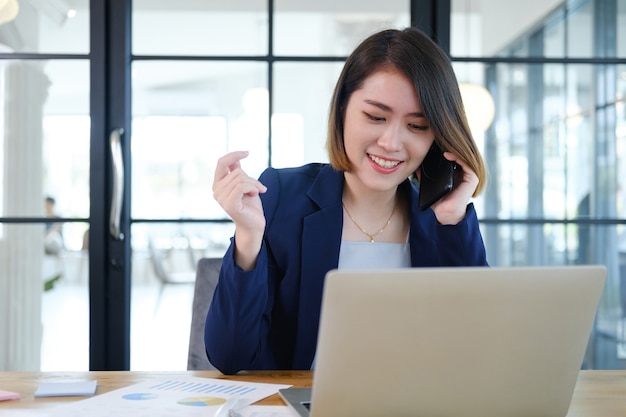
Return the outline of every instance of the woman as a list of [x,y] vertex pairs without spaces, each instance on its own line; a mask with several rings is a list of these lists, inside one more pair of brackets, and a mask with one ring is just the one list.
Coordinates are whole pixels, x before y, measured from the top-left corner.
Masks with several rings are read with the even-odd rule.
[[[207,316],[205,342],[209,361],[225,374],[245,369],[310,369],[314,361],[324,276],[332,268],[467,266],[486,266],[487,261],[475,211],[469,200],[481,191],[486,180],[485,167],[469,129],[455,76],[448,58],[440,48],[420,31],[410,28],[403,30],[387,30],[374,34],[362,42],[348,58],[336,86],[331,103],[327,144],[330,164],[309,164],[298,168],[268,169],[256,181],[242,171],[240,161],[248,152],[232,152],[218,160],[213,188],[214,196],[235,223],[235,235],[224,257],[218,285]],[[434,141],[445,151],[444,157],[462,167],[462,180],[451,192],[423,212],[417,208],[418,190],[406,179],[417,170]]]

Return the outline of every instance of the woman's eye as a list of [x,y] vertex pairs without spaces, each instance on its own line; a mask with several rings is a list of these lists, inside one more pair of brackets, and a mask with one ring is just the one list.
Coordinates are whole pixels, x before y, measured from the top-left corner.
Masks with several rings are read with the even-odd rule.
[[421,125],[415,124],[409,124],[409,128],[413,130],[422,131],[424,131],[428,129],[428,126]]
[[371,120],[376,122],[380,122],[385,121],[385,118],[376,116],[365,112],[363,113]]

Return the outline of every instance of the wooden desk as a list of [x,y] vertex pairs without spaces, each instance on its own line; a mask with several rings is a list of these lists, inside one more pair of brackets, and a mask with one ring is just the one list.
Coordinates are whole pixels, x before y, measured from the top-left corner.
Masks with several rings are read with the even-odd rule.
[[613,417],[626,416],[626,371],[618,370],[620,371],[580,371],[578,380],[569,412],[566,417]]
[[[268,383],[289,384],[299,387],[311,387],[312,371],[294,371],[250,372],[233,376],[226,376],[214,371],[164,372],[139,372],[113,371],[111,372],[54,372],[48,373],[26,372],[0,372],[0,388],[21,393],[22,400],[0,402],[0,414],[4,409],[31,408],[44,408],[89,397],[34,398],[33,393],[40,382],[66,380],[82,380],[95,379],[99,381],[96,394],[100,394],[134,384],[149,380],[186,376],[193,376]],[[581,371],[578,380],[568,417],[626,417],[626,371]],[[256,403],[260,405],[285,405],[277,394]]]
[[[0,372],[0,389],[21,393],[21,399],[12,401],[0,401],[0,416],[3,409],[34,408],[44,408],[74,401],[85,399],[91,397],[54,397],[34,398],[34,393],[39,383],[44,382],[98,380],[97,395],[138,383],[151,380],[189,376],[235,380],[264,383],[288,384],[298,387],[311,387],[312,371],[283,371],[261,372],[254,371],[235,375],[226,376],[217,371],[150,372],[134,371],[96,371],[88,372]],[[260,405],[285,405],[280,396],[276,394],[256,403]]]

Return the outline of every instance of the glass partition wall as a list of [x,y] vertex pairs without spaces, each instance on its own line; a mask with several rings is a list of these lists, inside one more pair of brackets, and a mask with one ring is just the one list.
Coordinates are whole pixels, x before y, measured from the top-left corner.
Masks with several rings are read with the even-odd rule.
[[[327,161],[324,149],[328,105],[334,84],[347,54],[368,34],[382,28],[416,25],[430,32],[450,52],[473,131],[490,169],[488,188],[475,200],[490,262],[493,266],[601,263],[609,268],[609,278],[584,367],[602,369],[625,368],[626,266],[626,158],[626,0],[531,0],[523,3],[506,0],[421,0],[308,2],[288,0],[185,0],[174,3],[157,0],[19,0],[19,15],[0,25],[0,79],[3,133],[0,140],[0,370],[84,370],[91,367],[89,354],[117,359],[97,366],[119,370],[127,362],[132,370],[180,370],[186,368],[196,263],[200,257],[222,257],[234,228],[212,197],[211,184],[216,159],[232,149],[250,150],[243,168],[254,177],[268,166],[282,167]],[[121,249],[106,239],[111,201],[109,135],[99,131],[108,112],[118,111],[120,90],[106,78],[121,78],[130,97],[123,137],[126,188],[122,224],[125,235]],[[54,197],[54,220],[45,213],[45,198]],[[106,56],[104,39],[121,36]],[[95,18],[91,14],[112,13],[113,17]],[[129,359],[119,348],[129,343]],[[107,321],[103,310],[118,318]],[[106,75],[98,68],[116,68]]]

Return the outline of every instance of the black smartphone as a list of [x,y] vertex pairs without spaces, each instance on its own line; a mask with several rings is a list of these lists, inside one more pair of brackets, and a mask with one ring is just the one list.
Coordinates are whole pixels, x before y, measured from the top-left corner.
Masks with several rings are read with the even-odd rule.
[[454,188],[456,179],[457,182],[460,177],[461,169],[454,161],[449,161],[443,157],[443,151],[434,141],[420,167],[420,179],[418,183],[419,193],[418,207],[423,211],[450,192]]

